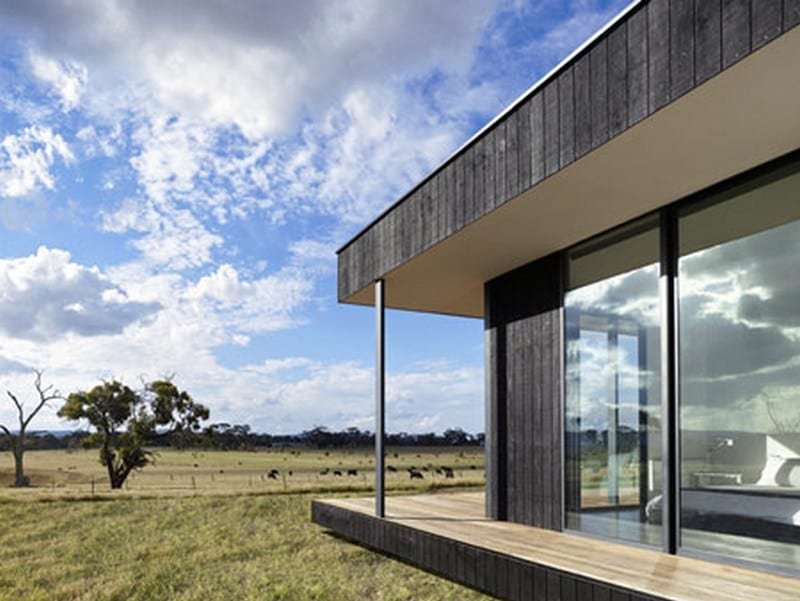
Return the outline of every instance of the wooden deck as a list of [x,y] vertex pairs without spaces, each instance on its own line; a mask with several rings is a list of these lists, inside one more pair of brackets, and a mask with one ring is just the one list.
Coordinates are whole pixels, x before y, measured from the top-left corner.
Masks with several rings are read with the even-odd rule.
[[[385,521],[374,517],[374,500],[370,498],[342,499],[315,501],[312,508],[314,521],[358,542],[399,557],[429,570],[498,596],[513,599],[635,600],[664,599],[674,601],[729,601],[741,599],[764,601],[798,601],[800,597],[800,580],[718,563],[670,555],[650,550],[484,518],[484,493],[466,493],[423,495],[387,498]],[[505,558],[512,562],[507,565],[496,558]],[[490,573],[502,569],[502,575]]]

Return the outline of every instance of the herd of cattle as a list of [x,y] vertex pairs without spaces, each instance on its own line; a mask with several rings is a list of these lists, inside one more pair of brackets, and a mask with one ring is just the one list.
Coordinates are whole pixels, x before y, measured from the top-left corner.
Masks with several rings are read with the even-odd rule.
[[[443,465],[437,468],[430,464],[419,469],[414,466],[406,468],[410,479],[424,479],[424,472],[433,472],[446,478],[455,478],[455,471],[450,467]],[[358,469],[335,469],[325,468],[318,473],[322,476],[331,475],[335,477],[352,476],[358,476]],[[267,478],[277,480],[280,475],[280,471],[273,468],[266,472]],[[400,470],[396,467],[388,464],[387,468],[387,472],[398,473]],[[292,476],[294,471],[288,470],[287,475]],[[477,469],[477,466],[471,464],[470,469]]]

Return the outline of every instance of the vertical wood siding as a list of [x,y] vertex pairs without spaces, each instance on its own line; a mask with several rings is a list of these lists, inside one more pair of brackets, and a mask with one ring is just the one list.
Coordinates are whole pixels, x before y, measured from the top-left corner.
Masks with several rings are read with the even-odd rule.
[[800,23],[800,0],[650,0],[636,8],[465,150],[411,192],[404,199],[339,253],[338,297],[343,301],[358,290],[584,155]]
[[487,283],[485,294],[488,309],[485,323],[487,364],[487,513],[491,517],[559,531],[562,523],[561,406],[562,359],[561,338],[561,255],[551,255]]

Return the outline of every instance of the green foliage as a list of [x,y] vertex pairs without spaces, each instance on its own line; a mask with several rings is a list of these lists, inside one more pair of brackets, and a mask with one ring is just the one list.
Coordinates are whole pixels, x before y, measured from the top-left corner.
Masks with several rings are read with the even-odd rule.
[[141,469],[152,461],[153,454],[144,448],[146,444],[159,434],[159,428],[167,428],[165,434],[177,432],[194,432],[200,428],[200,422],[209,416],[208,408],[194,402],[190,395],[167,380],[158,380],[146,386],[143,395],[117,381],[103,382],[90,390],[72,393],[58,412],[59,417],[75,421],[86,421],[94,430],[86,440],[89,445],[98,446],[101,464],[106,467],[111,489],[119,489],[132,471]]

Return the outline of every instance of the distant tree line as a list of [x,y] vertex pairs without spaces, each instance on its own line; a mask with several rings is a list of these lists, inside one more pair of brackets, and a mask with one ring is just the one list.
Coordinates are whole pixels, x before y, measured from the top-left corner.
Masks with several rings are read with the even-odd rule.
[[[144,441],[148,448],[197,448],[223,450],[248,450],[285,446],[302,446],[329,449],[362,447],[374,445],[374,433],[352,427],[337,431],[318,426],[298,434],[282,435],[254,432],[248,424],[213,423],[197,432],[190,431],[164,432],[153,431]],[[450,428],[441,433],[386,433],[386,444],[394,446],[481,446],[484,442],[484,433],[472,434],[458,428]],[[58,435],[48,432],[29,432],[26,441],[26,450],[75,449],[92,446],[91,433],[84,430],[77,430],[70,433]],[[0,439],[0,451],[11,451],[8,440]]]
[[[468,433],[460,428],[449,428],[439,435],[433,432],[416,434],[403,432],[386,434],[386,444],[394,446],[481,446],[484,442],[484,433],[473,434]],[[332,431],[323,426],[317,426],[312,429],[299,434],[299,441],[311,446],[319,448],[340,448],[368,446],[374,444],[374,434],[369,431],[351,427],[338,431]]]

